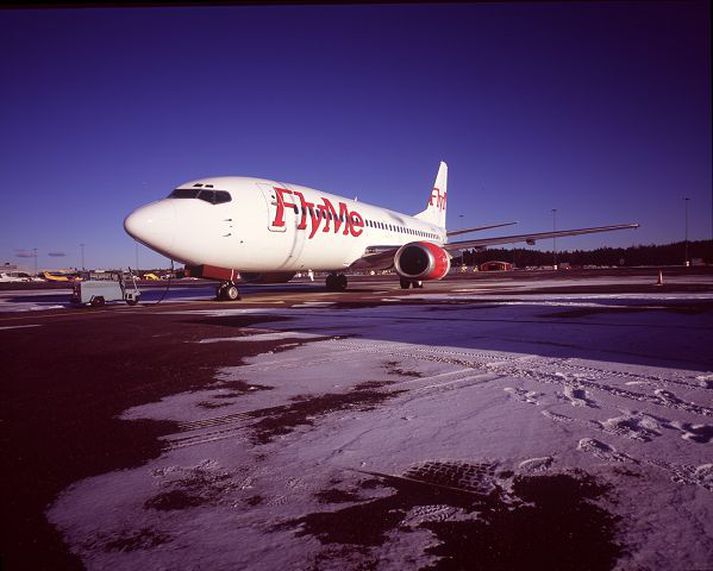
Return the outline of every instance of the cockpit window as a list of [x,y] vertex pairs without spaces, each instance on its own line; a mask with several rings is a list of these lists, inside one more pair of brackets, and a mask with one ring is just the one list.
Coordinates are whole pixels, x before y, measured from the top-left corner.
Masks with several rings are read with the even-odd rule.
[[197,198],[200,191],[199,189],[176,189],[167,197],[172,198]]
[[203,200],[212,204],[219,204],[229,202],[232,200],[230,193],[226,191],[217,190],[190,188],[192,189],[183,189],[179,188],[172,191],[168,197],[171,198],[187,199],[196,198]]
[[[232,200],[230,193],[226,191],[221,191],[219,190],[214,192],[214,198],[213,203],[218,204],[228,202]],[[205,190],[201,192],[206,192]]]

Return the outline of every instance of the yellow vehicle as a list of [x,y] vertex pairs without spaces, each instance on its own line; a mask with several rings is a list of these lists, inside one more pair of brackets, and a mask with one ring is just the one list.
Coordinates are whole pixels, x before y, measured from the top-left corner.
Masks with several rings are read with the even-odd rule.
[[156,281],[160,281],[160,277],[153,273],[149,272],[144,274],[143,277],[144,280]]

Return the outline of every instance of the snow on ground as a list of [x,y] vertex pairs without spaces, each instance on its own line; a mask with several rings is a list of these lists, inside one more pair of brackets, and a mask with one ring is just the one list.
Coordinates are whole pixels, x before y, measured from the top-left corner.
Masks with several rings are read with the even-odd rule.
[[[122,418],[177,421],[176,433],[166,436],[164,454],[140,467],[86,479],[66,489],[47,514],[89,569],[177,568],[182,569],[263,569],[286,568],[347,569],[459,568],[478,560],[486,568],[510,568],[547,563],[553,568],[688,569],[709,567],[713,548],[713,358],[710,352],[713,312],[695,304],[713,297],[668,296],[529,296],[521,299],[423,295],[423,305],[389,305],[359,309],[305,307],[279,310],[292,319],[243,330],[240,337],[204,339],[203,343],[224,343],[226,351],[251,338],[286,341],[278,350],[247,359],[243,366],[222,368],[206,390],[182,393],[126,411]],[[274,309],[200,311],[215,316],[243,313],[274,315]]]

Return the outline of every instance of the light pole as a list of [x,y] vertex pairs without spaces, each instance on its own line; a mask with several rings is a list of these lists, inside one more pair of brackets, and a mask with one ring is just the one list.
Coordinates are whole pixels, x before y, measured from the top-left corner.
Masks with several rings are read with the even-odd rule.
[[136,270],[138,273],[139,259],[139,246],[137,241],[135,244],[135,255],[136,261],[135,259],[136,266]]
[[81,266],[82,270],[85,270],[85,262],[84,251],[85,245],[84,243],[80,243],[81,253]]
[[[557,257],[556,242],[556,238],[557,237],[553,236],[553,269],[557,271]],[[553,232],[556,232],[556,216],[557,208],[551,209],[553,217]]]
[[689,267],[688,246],[688,203],[690,198],[684,196],[684,215],[685,237],[685,243],[684,262],[684,266]]
[[34,266],[34,273],[36,276],[38,272],[37,253],[37,248],[33,248]]

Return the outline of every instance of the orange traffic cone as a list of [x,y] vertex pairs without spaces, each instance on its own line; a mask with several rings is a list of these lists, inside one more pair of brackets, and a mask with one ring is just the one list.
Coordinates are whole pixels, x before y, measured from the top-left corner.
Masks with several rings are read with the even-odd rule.
[[663,277],[661,269],[658,274],[658,278],[656,284],[656,286],[662,286],[663,284]]

